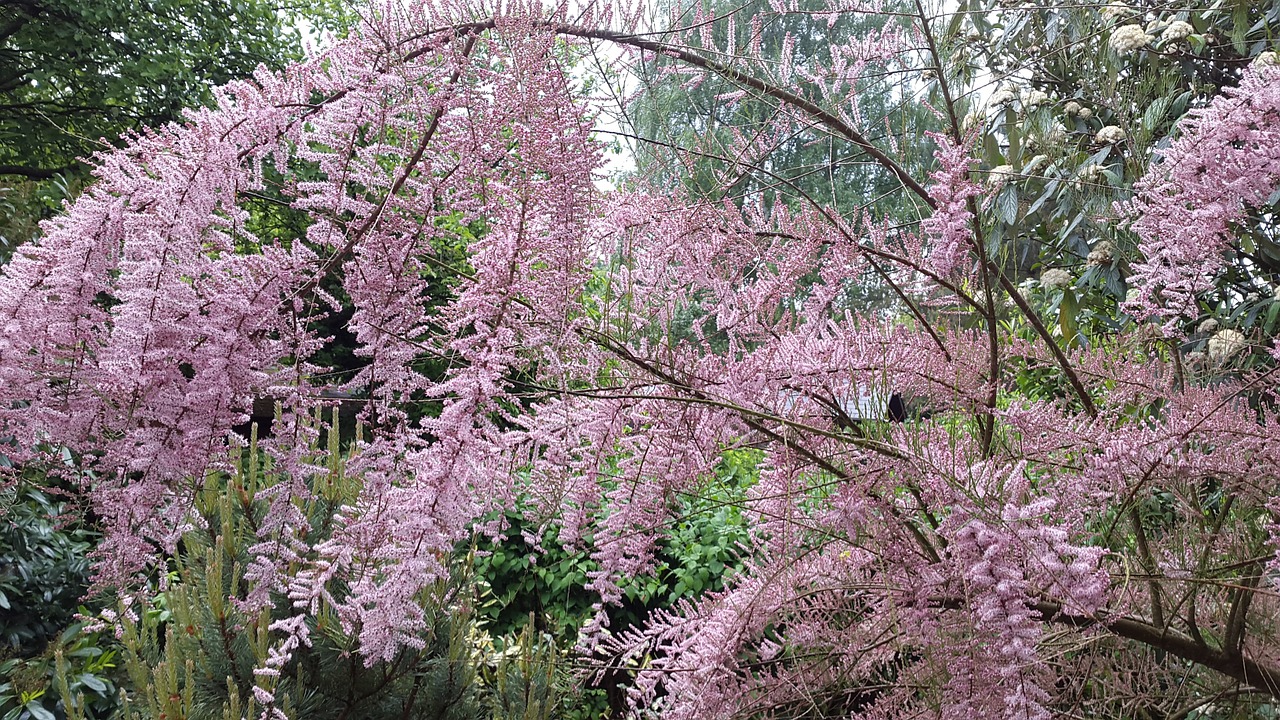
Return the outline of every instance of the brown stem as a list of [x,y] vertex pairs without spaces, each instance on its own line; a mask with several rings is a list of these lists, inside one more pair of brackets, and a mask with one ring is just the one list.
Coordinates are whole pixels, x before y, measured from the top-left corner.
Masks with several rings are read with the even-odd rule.
[[1256,565],[1249,567],[1247,574],[1243,575],[1240,580],[1240,587],[1235,590],[1224,634],[1222,651],[1229,656],[1238,658],[1242,656],[1243,644],[1247,618],[1256,588],[1263,576]]
[[224,611],[217,619],[219,627],[219,634],[221,638],[223,649],[228,661],[236,686],[242,690],[247,690],[250,686],[245,684],[245,681],[239,670],[236,656],[232,648],[231,633],[226,621],[226,616]]
[[934,64],[934,70],[937,74],[938,85],[943,97],[951,127],[951,135],[956,142],[960,142],[961,138],[960,124],[949,85],[944,73],[944,68],[936,41],[932,33],[928,18],[921,0],[915,0],[915,4],[925,40]]
[[[982,279],[986,306],[985,310],[988,341],[989,364],[988,371],[988,395],[985,403],[987,412],[984,417],[979,417],[982,435],[981,442],[984,454],[989,457],[992,453],[995,433],[996,417],[995,413],[997,402],[1000,377],[1000,355],[996,308],[991,279],[992,264],[986,261],[983,238],[976,212],[974,218],[975,233],[974,242],[976,249],[983,261]],[[971,207],[974,202],[970,199]]]
[[1008,293],[1049,349],[1080,400],[1087,414],[1092,418],[1097,418],[1097,409],[1091,397],[1067,357],[1026,300],[1003,272],[994,266],[1000,284]]
[[1140,510],[1136,504],[1130,507],[1130,517],[1135,535],[1139,556],[1150,576],[1148,580],[1149,591],[1151,595],[1151,605],[1152,623],[1158,627],[1165,627],[1163,608],[1160,595],[1160,586],[1158,580],[1158,567],[1148,544]]
[[[1226,496],[1216,519],[1212,530],[1204,542],[1200,559],[1196,571],[1196,576],[1201,576],[1206,572],[1212,549],[1224,526],[1233,504],[1235,495],[1231,494]],[[1187,601],[1187,620],[1188,628],[1192,636],[1202,644],[1208,644],[1197,624],[1197,606],[1200,583],[1192,583],[1188,591]]]
[[1225,650],[1214,650],[1171,628],[1163,627],[1125,616],[1111,618],[1101,614],[1094,617],[1067,614],[1060,603],[1045,601],[1033,604],[1044,620],[1082,629],[1101,625],[1118,636],[1135,641],[1221,673],[1247,686],[1253,687],[1280,700],[1280,668]]

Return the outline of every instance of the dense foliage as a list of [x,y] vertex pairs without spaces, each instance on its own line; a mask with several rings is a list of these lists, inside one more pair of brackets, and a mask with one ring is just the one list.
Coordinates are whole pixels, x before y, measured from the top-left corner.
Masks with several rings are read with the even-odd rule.
[[0,258],[7,258],[14,246],[38,235],[36,223],[60,210],[63,202],[76,198],[88,176],[93,155],[121,145],[128,136],[183,119],[186,109],[212,102],[212,88],[251,75],[261,64],[276,71],[302,57],[302,28],[340,33],[354,21],[356,4],[337,0],[319,0],[288,8],[259,0],[214,0],[206,3],[181,0],[21,0],[0,4]]
[[[349,39],[306,62],[221,89],[216,105],[102,158],[95,186],[8,265],[0,282],[0,415],[15,460],[33,467],[66,453],[106,527],[99,581],[137,590],[183,552],[208,515],[207,479],[238,471],[225,449],[254,398],[273,397],[283,410],[261,448],[278,480],[254,494],[238,589],[211,588],[208,613],[222,603],[259,622],[241,670],[262,718],[296,716],[300,694],[284,681],[334,631],[370,670],[434,647],[438,598],[462,545],[519,531],[529,549],[589,554],[581,569],[597,613],[582,630],[583,650],[635,675],[627,700],[669,718],[832,715],[1046,718],[1056,715],[1131,717],[1272,713],[1279,694],[1276,352],[1254,312],[1276,288],[1262,248],[1280,181],[1280,66],[1266,44],[1275,8],[1231,14],[1229,40],[1219,11],[1084,5],[1061,8],[895,6],[891,21],[841,22],[885,8],[829,6],[815,12],[777,1],[759,16],[788,16],[780,45],[734,14],[674,13],[676,28],[651,25],[642,5],[593,3],[577,8],[441,2],[410,10],[391,3]],[[586,62],[649,69],[657,56],[681,83],[709,77],[738,89],[714,95],[716,123],[735,123],[734,103],[753,104],[708,172],[723,194],[698,181],[607,193],[595,187],[602,152],[592,135],[600,88],[574,72]],[[628,628],[611,616],[644,577],[677,572],[662,556],[730,458],[752,450],[754,482],[731,504],[746,523],[737,570],[698,592]],[[856,155],[893,201],[850,205],[796,189],[786,155],[826,144],[832,162]],[[989,58],[1003,85],[984,89],[970,36],[999,29],[998,42],[1093,49],[1105,74],[1059,75],[1052,61],[1011,68]],[[348,458],[311,418],[327,401],[333,316],[343,316],[353,366],[341,369],[342,390],[361,398],[366,429]],[[930,111],[932,131],[863,116],[857,93],[884,76]],[[262,203],[283,207],[305,234],[285,238],[264,231]],[[357,482],[339,499],[323,481],[337,464]],[[889,424],[883,401],[893,392],[909,401]],[[716,145],[668,148],[692,162]],[[487,556],[490,569],[506,565],[508,542]],[[870,282],[892,301],[859,303]]]
[[110,677],[115,654],[99,635],[84,632],[74,616],[90,583],[90,555],[98,535],[59,499],[59,489],[41,486],[44,476],[30,473],[0,492],[3,522],[0,526],[0,714],[6,720],[47,720],[56,716],[62,694],[57,689],[60,662],[65,688],[84,697],[83,703],[104,718],[114,705],[114,685]]
[[117,0],[36,0],[5,3],[0,13],[0,174],[15,174],[33,178],[49,178],[58,173],[74,174],[81,162],[127,131],[137,132],[181,119],[184,109],[209,99],[211,88],[248,75],[260,64],[277,67],[297,58],[301,47],[295,30],[285,26],[274,4],[252,1],[191,3],[174,0],[154,0],[143,5]]

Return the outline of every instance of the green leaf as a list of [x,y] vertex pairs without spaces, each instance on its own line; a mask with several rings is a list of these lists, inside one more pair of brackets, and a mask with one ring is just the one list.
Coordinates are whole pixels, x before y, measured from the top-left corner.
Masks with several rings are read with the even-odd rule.
[[1165,97],[1159,97],[1152,101],[1143,115],[1141,126],[1149,133],[1154,133],[1160,122],[1172,103],[1172,99]]
[[1035,213],[1048,199],[1054,195],[1058,187],[1059,183],[1055,180],[1047,183],[1044,191],[1031,205],[1028,210],[1028,215]]
[[92,674],[87,673],[80,675],[79,679],[80,683],[90,688],[99,693],[104,693],[107,689],[107,685],[101,680]]
[[75,623],[63,630],[59,638],[60,642],[64,645],[70,644],[81,632],[83,626],[82,623]]
[[995,203],[995,212],[997,217],[1007,224],[1011,225],[1016,224],[1018,217],[1018,197],[1017,188],[1011,185],[1006,187],[1002,190]]
[[1065,344],[1069,348],[1078,345],[1078,330],[1077,317],[1078,309],[1075,295],[1072,289],[1068,288],[1063,292],[1063,299],[1059,305],[1059,322]]

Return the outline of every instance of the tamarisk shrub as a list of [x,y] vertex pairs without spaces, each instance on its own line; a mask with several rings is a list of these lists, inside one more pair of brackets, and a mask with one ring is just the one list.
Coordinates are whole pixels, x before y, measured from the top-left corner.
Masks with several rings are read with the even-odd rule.
[[[696,8],[660,29],[638,4],[590,4],[571,10],[518,2],[386,7],[349,39],[287,71],[225,86],[216,105],[98,159],[97,184],[6,267],[0,285],[0,416],[16,459],[29,464],[64,446],[76,452],[107,533],[99,562],[100,581],[127,586],[169,552],[190,524],[199,480],[225,463],[228,432],[254,397],[273,397],[284,411],[264,449],[285,479],[265,491],[237,610],[248,615],[288,601],[294,614],[271,624],[259,674],[285,673],[320,616],[335,618],[370,665],[426,643],[422,595],[447,576],[450,555],[476,521],[522,504],[533,527],[556,525],[559,544],[592,538],[589,586],[604,605],[620,602],[628,579],[653,571],[657,543],[683,495],[697,494],[727,450],[755,446],[763,459],[743,511],[753,524],[743,568],[723,589],[686,601],[640,628],[612,632],[601,614],[582,640],[636,668],[633,705],[672,718],[821,714],[897,717],[1183,716],[1225,699],[1245,708],[1280,696],[1275,568],[1278,463],[1273,349],[1232,329],[1232,352],[1192,358],[1193,299],[1220,267],[1204,256],[1236,247],[1233,221],[1264,210],[1277,179],[1279,70],[1261,62],[1244,71],[1241,89],[1211,97],[1121,210],[1140,240],[1119,233],[1095,266],[1132,256],[1137,318],[1075,274],[1084,255],[1044,255],[1053,283],[1018,277],[1006,257],[1037,228],[1024,225],[1021,115],[1053,111],[1062,96],[1003,94],[993,124],[963,120],[985,109],[947,62],[958,27],[919,3],[863,37],[832,37],[819,59],[718,46],[710,24],[731,21]],[[746,172],[786,187],[770,170],[771,149],[800,134],[878,169],[904,200],[842,214],[807,192],[769,204],[595,188],[602,152],[591,136],[604,85],[574,79],[578,58],[635,65],[660,52],[674,82],[714,75],[771,104],[777,112],[738,130],[723,184]],[[303,508],[315,499],[312,411],[323,403],[322,319],[345,311],[363,365],[343,389],[365,393],[368,430],[346,468],[361,484],[320,534]],[[859,78],[898,73],[937,110],[937,135],[880,139],[885,123],[858,112]],[[255,236],[253,211],[266,197],[307,218],[303,237]],[[880,426],[864,401],[891,390],[927,409],[905,423]],[[906,143],[934,142],[936,167],[918,178],[896,160]],[[851,287],[866,282],[886,287],[896,304],[867,312],[848,303]],[[1081,175],[1073,164],[1037,159],[1034,171],[1070,193]],[[809,32],[827,33],[841,13],[875,12],[859,3],[809,15]],[[1109,311],[1107,322],[1077,323],[1077,292]],[[264,718],[288,715],[266,684],[254,694]],[[1112,145],[1093,154],[1089,183],[1111,171]],[[436,250],[467,236],[466,263]],[[673,148],[690,162],[711,148]]]

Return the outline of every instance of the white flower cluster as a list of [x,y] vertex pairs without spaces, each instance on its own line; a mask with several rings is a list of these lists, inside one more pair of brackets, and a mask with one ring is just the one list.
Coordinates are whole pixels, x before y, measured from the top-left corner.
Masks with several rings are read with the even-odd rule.
[[1100,144],[1115,144],[1123,141],[1126,137],[1126,133],[1122,128],[1112,125],[1108,125],[1099,130],[1095,136],[1095,141]]
[[1253,61],[1252,65],[1259,68],[1269,66],[1280,66],[1280,54],[1274,51],[1266,51],[1258,55]]
[[1164,30],[1161,36],[1163,41],[1168,42],[1184,39],[1194,33],[1194,29],[1192,25],[1182,20],[1174,20]]
[[1197,333],[1209,334],[1213,333],[1218,329],[1219,325],[1217,321],[1212,318],[1208,318],[1200,323],[1197,328]]
[[1089,253],[1086,260],[1087,264],[1093,266],[1101,266],[1110,264],[1114,258],[1114,248],[1111,242],[1104,240],[1095,245]]
[[1069,101],[1063,107],[1064,112],[1067,117],[1072,117],[1087,121],[1093,117],[1093,111],[1089,108],[1082,105],[1076,101]]
[[1069,101],[1064,106],[1064,112],[1069,117],[1079,117],[1080,119],[1087,120],[1092,117],[1093,113],[1091,109],[1083,106],[1078,101]]
[[1003,164],[992,168],[988,173],[986,184],[991,188],[995,189],[1003,186],[1008,182],[1018,177],[1011,165]]
[[1109,45],[1118,52],[1122,54],[1130,53],[1148,45],[1153,41],[1154,37],[1146,33],[1140,25],[1132,24],[1119,27],[1112,34]]
[[1100,13],[1104,20],[1113,21],[1125,16],[1132,12],[1128,6],[1121,2],[1113,2],[1100,9]]
[[1211,359],[1222,361],[1228,359],[1243,350],[1246,346],[1246,337],[1238,331],[1230,329],[1223,329],[1214,334],[1208,341],[1208,354]]
[[1036,172],[1040,167],[1049,161],[1049,157],[1044,154],[1037,154],[1024,166],[1020,174],[1022,175],[1029,176]]
[[1072,283],[1072,277],[1067,271],[1053,267],[1042,272],[1040,279],[1040,283],[1044,288],[1052,290],[1061,290],[1070,287]]
[[993,93],[989,102],[991,106],[1000,107],[1013,103],[1017,96],[1015,92],[1007,89],[1003,89]]
[[1030,110],[1048,102],[1048,94],[1039,90],[1030,90],[1023,96],[1023,105]]
[[1104,178],[1104,167],[1098,164],[1088,164],[1079,168],[1076,174],[1075,185],[1079,187],[1085,184],[1099,182]]

